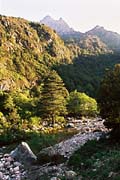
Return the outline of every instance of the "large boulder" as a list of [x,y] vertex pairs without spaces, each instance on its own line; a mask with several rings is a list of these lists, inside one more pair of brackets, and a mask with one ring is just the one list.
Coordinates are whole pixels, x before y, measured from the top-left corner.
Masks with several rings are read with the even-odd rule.
[[17,148],[10,153],[11,157],[20,162],[26,164],[30,165],[31,164],[35,163],[37,161],[37,157],[35,155],[31,150],[29,146],[26,142],[22,142]]

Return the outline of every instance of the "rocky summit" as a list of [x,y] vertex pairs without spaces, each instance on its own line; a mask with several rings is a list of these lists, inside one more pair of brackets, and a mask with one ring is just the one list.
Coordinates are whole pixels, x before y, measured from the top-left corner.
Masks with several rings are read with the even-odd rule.
[[47,16],[43,18],[40,22],[40,24],[44,24],[50,27],[60,34],[63,35],[61,34],[72,33],[75,31],[71,28],[70,28],[68,24],[61,18],[59,20],[55,20],[51,17],[49,16]]

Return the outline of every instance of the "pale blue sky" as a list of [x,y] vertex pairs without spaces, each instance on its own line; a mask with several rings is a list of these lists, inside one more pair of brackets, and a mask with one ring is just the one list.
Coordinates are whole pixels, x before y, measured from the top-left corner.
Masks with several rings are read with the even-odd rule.
[[11,16],[22,17],[29,20],[36,21],[40,21],[44,16],[49,15],[53,17],[55,19],[57,19],[61,17],[72,27],[76,30],[78,30],[82,32],[84,32],[92,28],[97,25],[103,26],[106,28],[120,33],[120,0],[0,0],[0,14],[5,15]]

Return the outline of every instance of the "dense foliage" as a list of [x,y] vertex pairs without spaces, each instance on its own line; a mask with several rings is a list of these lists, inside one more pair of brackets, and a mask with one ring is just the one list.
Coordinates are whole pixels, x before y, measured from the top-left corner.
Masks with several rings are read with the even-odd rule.
[[71,92],[68,98],[67,102],[68,102],[67,106],[68,110],[68,114],[74,116],[93,116],[97,115],[97,104],[95,100],[96,99],[91,98],[84,93],[77,92],[76,89],[75,91]]
[[0,43],[0,89],[5,90],[21,89],[22,90],[26,88],[30,88],[34,86],[38,80],[43,80],[44,76],[48,70],[53,64],[69,62],[70,60],[70,53],[69,49],[65,46],[63,41],[61,39],[54,31],[47,27],[43,25],[36,23],[32,23],[26,20],[19,18],[0,16],[0,38],[1,36]]
[[76,89],[80,92],[84,92],[90,96],[92,97],[96,97],[97,95],[101,79],[103,78],[106,71],[106,70],[111,69],[115,66],[113,65],[120,63],[120,55],[118,54],[105,54],[107,55],[92,56],[86,55],[88,56],[81,56],[81,55],[74,59],[73,63],[72,64],[64,65],[65,64],[59,65],[54,67],[62,78],[67,88],[70,92]]
[[99,97],[98,100],[100,109],[100,113],[103,119],[105,119],[105,124],[108,128],[112,128],[114,130],[120,129],[120,64],[117,64],[113,70],[114,71],[108,71],[108,72],[102,82],[101,85],[99,93]]

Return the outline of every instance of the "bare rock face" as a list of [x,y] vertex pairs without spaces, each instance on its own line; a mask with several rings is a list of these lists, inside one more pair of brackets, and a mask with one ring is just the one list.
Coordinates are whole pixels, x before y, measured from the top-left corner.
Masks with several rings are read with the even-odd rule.
[[16,148],[16,149],[12,151],[10,155],[11,155],[11,157],[20,162],[26,164],[30,165],[36,162],[37,158],[31,150],[27,143],[23,142]]

